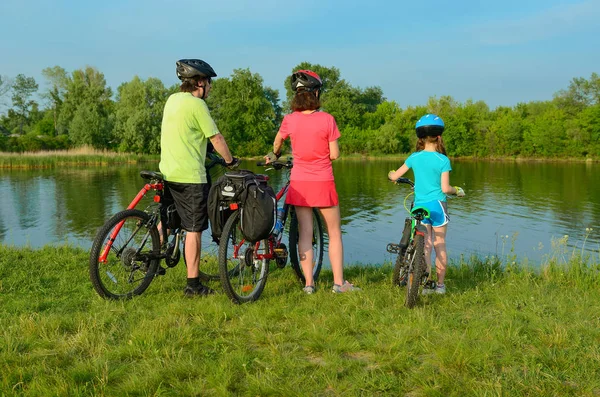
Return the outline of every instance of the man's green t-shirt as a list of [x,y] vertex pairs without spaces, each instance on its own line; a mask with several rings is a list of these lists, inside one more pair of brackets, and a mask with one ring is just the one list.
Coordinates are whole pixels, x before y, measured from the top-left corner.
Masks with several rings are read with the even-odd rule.
[[207,183],[205,165],[207,139],[219,133],[204,100],[193,96],[191,93],[181,92],[171,95],[168,99],[164,108],[161,130],[161,158],[159,166],[161,172],[167,181],[182,183]]

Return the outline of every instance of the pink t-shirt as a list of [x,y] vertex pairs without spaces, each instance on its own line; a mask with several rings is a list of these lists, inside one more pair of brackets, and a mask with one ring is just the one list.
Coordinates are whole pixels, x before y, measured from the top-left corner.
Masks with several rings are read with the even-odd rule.
[[290,180],[303,181],[328,181],[334,179],[330,156],[329,143],[338,139],[341,135],[333,116],[328,113],[319,111],[308,114],[300,112],[294,112],[285,116],[279,130],[280,136],[285,139],[290,136],[294,166],[291,173]]

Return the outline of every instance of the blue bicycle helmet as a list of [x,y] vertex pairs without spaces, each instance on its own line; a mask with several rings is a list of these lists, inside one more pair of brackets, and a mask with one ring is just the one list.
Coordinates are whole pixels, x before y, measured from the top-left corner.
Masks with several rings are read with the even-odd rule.
[[416,133],[418,138],[423,138],[427,136],[437,136],[442,135],[445,125],[442,119],[438,116],[434,114],[426,114],[419,119],[416,124]]

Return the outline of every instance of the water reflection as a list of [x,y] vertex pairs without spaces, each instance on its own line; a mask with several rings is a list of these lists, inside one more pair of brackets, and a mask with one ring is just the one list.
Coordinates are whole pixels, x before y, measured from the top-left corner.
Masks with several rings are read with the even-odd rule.
[[[568,249],[580,249],[587,234],[586,250],[598,256],[600,244],[598,225],[600,216],[600,165],[588,163],[526,163],[475,161],[453,161],[452,184],[464,186],[467,196],[463,199],[449,199],[450,224],[448,234],[448,251],[451,259],[474,253],[481,255],[493,254],[506,255],[513,253],[537,262],[550,252],[552,239],[568,235]],[[0,170],[0,241],[9,244],[39,246],[50,243],[66,242],[88,248],[96,231],[109,216],[126,207],[145,182],[138,176],[141,169],[157,169],[157,163],[148,165],[56,170]],[[335,162],[334,169],[341,206],[346,262],[378,264],[393,259],[385,250],[386,243],[398,240],[406,213],[402,204],[408,191],[407,186],[398,186],[386,181],[387,171],[401,166],[401,161],[354,160]],[[285,181],[286,173],[269,171],[272,185],[278,189]],[[258,172],[266,172],[249,162],[243,165]],[[152,202],[148,196],[139,206],[143,209]]]

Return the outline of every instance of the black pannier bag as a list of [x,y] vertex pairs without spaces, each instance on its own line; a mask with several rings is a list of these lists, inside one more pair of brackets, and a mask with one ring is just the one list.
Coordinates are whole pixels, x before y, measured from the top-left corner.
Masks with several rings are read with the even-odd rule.
[[245,188],[240,199],[240,215],[241,221],[240,225],[242,233],[245,239],[250,242],[256,242],[267,238],[273,230],[276,220],[276,212],[277,208],[276,201],[276,196],[272,188],[268,186],[266,177],[257,174],[256,178],[250,179],[246,179]]
[[263,175],[257,175],[247,170],[242,170],[235,172],[229,172],[219,178],[211,187],[208,199],[208,210],[213,240],[218,243],[225,223],[234,210],[229,207],[234,203],[240,208],[241,228],[245,239],[251,242],[255,242],[265,238],[271,233],[275,223],[276,201],[273,189],[267,185],[267,178]]

